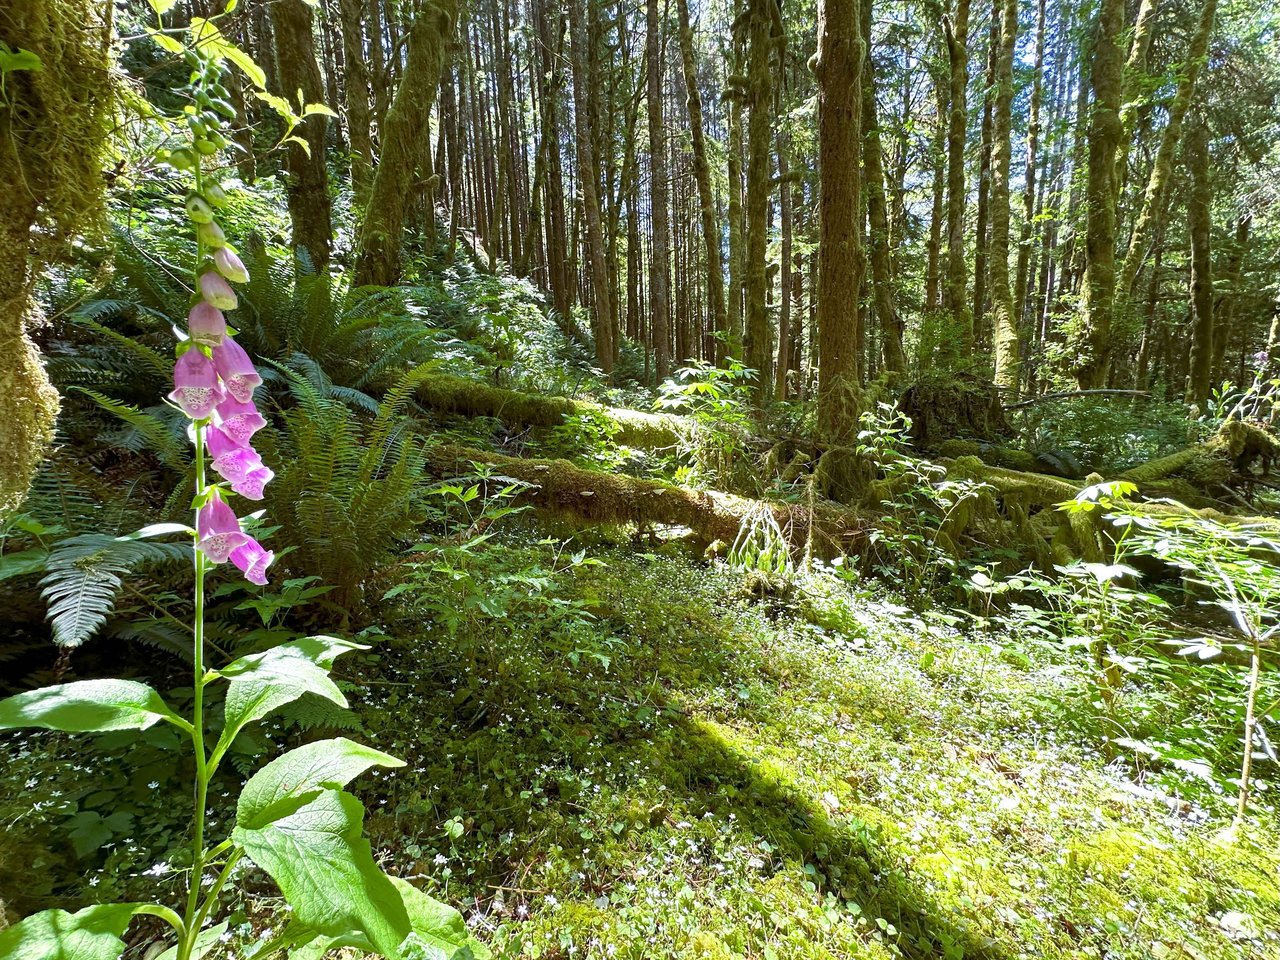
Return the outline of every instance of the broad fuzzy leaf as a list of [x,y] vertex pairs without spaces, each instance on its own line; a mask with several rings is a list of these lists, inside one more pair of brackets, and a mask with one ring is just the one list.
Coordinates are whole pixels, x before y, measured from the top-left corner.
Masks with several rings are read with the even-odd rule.
[[337,656],[348,651],[367,647],[337,638],[318,636],[291,641],[264,652],[240,658],[218,672],[230,682],[224,706],[225,726],[219,745],[220,752],[226,748],[245,725],[263,718],[279,707],[297,699],[306,693],[314,693],[345,708],[347,699],[328,676],[328,672]]
[[240,826],[252,829],[263,827],[281,817],[291,813],[316,792],[323,788],[343,786],[372,766],[401,767],[405,762],[343,737],[310,743],[291,751],[267,764],[246,783],[238,801],[237,822]]
[[139,905],[138,903],[92,905],[73,914],[60,910],[48,910],[35,914],[0,932],[0,956],[7,960],[114,960],[121,955],[127,945],[120,939]]
[[375,864],[369,842],[362,835],[364,808],[352,795],[328,787],[288,815],[256,829],[237,825],[231,838],[278,884],[298,923],[329,936],[343,936],[361,930],[375,950],[391,960],[398,960],[400,946],[411,931],[408,913],[397,889]]
[[116,679],[101,679],[76,682],[29,691],[0,701],[0,730],[27,727],[40,727],[67,732],[96,732],[132,729],[146,729],[160,721],[181,722],[154,689],[140,682]]

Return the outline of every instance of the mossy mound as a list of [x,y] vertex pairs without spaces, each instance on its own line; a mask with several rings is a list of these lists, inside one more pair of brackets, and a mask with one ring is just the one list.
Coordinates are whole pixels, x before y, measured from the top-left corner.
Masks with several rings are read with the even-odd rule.
[[912,420],[912,440],[921,450],[933,450],[945,441],[957,438],[991,442],[1006,440],[1014,433],[1006,418],[997,387],[992,383],[974,375],[961,373],[947,376],[930,376],[919,379],[906,389],[899,401],[899,410]]

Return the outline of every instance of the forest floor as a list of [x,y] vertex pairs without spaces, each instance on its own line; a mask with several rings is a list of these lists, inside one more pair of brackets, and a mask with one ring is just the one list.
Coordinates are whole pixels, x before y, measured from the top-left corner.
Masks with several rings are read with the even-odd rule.
[[1070,716],[1090,700],[1086,683],[1057,648],[961,634],[942,616],[922,615],[833,576],[806,581],[788,598],[745,596],[742,577],[670,556],[615,551],[563,582],[562,600],[579,601],[597,618],[592,634],[612,638],[608,664],[574,657],[574,643],[521,624],[490,623],[465,660],[439,636],[399,639],[386,647],[383,676],[406,687],[366,687],[357,709],[379,746],[408,759],[411,767],[386,779],[370,827],[396,863],[418,859],[441,893],[468,905],[472,921],[502,956],[561,957],[1280,957],[1280,833],[1255,823],[1230,843],[1222,814],[1179,804],[1136,786],[1071,735]]
[[[1081,958],[1280,957],[1280,831],[1268,816],[1229,836],[1229,798],[1203,809],[1143,788],[1092,750],[1071,720],[1091,699],[1078,656],[1059,647],[957,628],[954,616],[917,612],[836,571],[798,581],[786,594],[751,595],[741,575],[667,551],[596,543],[593,562],[573,564],[555,547],[518,537],[493,543],[455,584],[452,627],[431,625],[411,596],[385,605],[371,652],[339,669],[367,741],[408,761],[364,784],[367,826],[385,864],[461,908],[498,957],[588,958]],[[37,849],[41,821],[57,815],[57,797],[82,797],[96,760],[68,765],[69,740],[44,734],[10,744],[1,794],[16,803],[25,779],[28,810],[5,809],[0,866],[37,865],[59,851]],[[171,835],[108,843],[103,879],[129,874],[145,883],[177,867],[149,864],[146,844],[161,850]],[[251,957],[253,936],[276,919],[274,899],[251,900],[243,905],[245,939],[228,956]],[[182,833],[184,797],[158,795],[155,781],[143,821]]]

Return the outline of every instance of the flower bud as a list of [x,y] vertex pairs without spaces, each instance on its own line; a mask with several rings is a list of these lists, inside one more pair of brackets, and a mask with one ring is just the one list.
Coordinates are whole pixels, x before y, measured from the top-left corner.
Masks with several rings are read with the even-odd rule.
[[225,234],[216,222],[212,221],[206,223],[200,223],[197,228],[198,237],[205,246],[216,249],[224,247],[226,242]]
[[221,310],[232,310],[236,308],[238,301],[236,295],[225,279],[215,272],[207,271],[200,276],[199,281],[200,294],[207,303]]
[[248,271],[238,255],[228,247],[223,246],[216,250],[213,256],[214,265],[222,276],[233,283],[246,283],[249,279]]
[[199,224],[205,224],[213,221],[213,211],[207,202],[200,195],[192,194],[186,199],[185,209],[188,216],[191,220]]
[[206,302],[202,301],[192,308],[188,317],[188,334],[195,343],[211,347],[217,347],[223,342],[227,329],[224,316],[220,311]]
[[206,200],[214,207],[219,208],[225,206],[228,200],[227,195],[223,187],[217,184],[212,184],[204,187],[204,195]]

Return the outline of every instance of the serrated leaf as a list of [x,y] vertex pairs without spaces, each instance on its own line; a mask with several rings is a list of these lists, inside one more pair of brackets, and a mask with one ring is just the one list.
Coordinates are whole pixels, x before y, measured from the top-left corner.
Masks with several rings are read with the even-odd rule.
[[114,960],[122,954],[126,946],[121,938],[140,903],[100,904],[87,907],[73,914],[63,910],[48,910],[35,914],[0,932],[0,956],[7,960]]
[[272,877],[287,900],[298,923],[328,936],[345,936],[356,930],[363,931],[373,948],[387,958],[399,958],[399,948],[411,931],[407,910],[395,885],[375,864],[369,842],[362,835],[364,808],[353,796],[329,787],[318,792],[313,798],[288,815],[259,828],[235,827],[231,839],[244,848],[251,860]]
[[308,117],[314,115],[324,115],[322,116],[338,118],[338,113],[323,103],[311,103],[304,106],[302,113],[302,117]]
[[234,63],[259,90],[266,90],[266,74],[250,55],[225,38],[217,27],[211,20],[200,17],[193,17],[189,26],[193,44],[213,56],[227,59]]
[[148,685],[135,681],[115,679],[102,679],[76,682],[29,691],[0,701],[0,730],[28,727],[39,727],[67,732],[95,732],[147,728],[164,719],[181,726],[185,722],[170,710],[158,693]]
[[405,762],[379,751],[343,737],[309,743],[273,760],[252,776],[242,790],[237,807],[237,824],[250,829],[262,827],[293,811],[310,797],[323,788],[343,786],[372,766],[403,767]]
[[152,8],[158,15],[162,16],[170,11],[176,4],[176,0],[147,0]]
[[264,652],[241,658],[216,673],[229,681],[224,707],[225,725],[217,750],[220,755],[244,726],[266,716],[278,708],[297,699],[306,693],[313,693],[343,707],[347,706],[346,698],[328,676],[328,672],[337,656],[349,651],[369,647],[332,637],[318,636],[291,641]]

